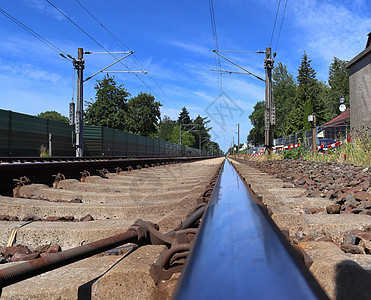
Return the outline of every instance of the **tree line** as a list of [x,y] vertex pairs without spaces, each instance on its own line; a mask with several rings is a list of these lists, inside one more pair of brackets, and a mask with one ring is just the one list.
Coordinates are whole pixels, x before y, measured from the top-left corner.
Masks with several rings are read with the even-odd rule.
[[[329,72],[328,83],[320,81],[316,78],[316,73],[311,65],[311,61],[305,51],[298,69],[298,74],[295,81],[294,76],[288,72],[286,66],[280,61],[273,71],[273,95],[276,108],[276,124],[274,128],[274,138],[281,137],[310,129],[311,125],[308,121],[308,116],[315,112],[318,126],[322,125],[331,120],[340,114],[339,107],[341,97],[344,97],[346,106],[349,107],[349,74],[345,67],[346,62],[335,57],[329,67]],[[247,138],[248,142],[257,145],[264,144],[265,138],[264,116],[265,114],[265,101],[259,101],[254,107],[253,112],[248,116],[253,126]]]
[[[172,120],[167,116],[161,117],[160,107],[163,105],[160,102],[156,101],[154,96],[150,94],[141,92],[133,98],[123,85],[117,85],[115,79],[107,74],[102,80],[97,80],[94,88],[96,91],[95,100],[85,101],[84,120],[84,124],[91,125],[102,126],[153,138],[178,144],[185,146],[197,148],[208,151],[212,149],[219,151],[220,149],[218,144],[212,141],[209,132],[212,128],[208,126],[209,120],[205,117],[198,115],[195,119],[191,119],[185,106],[183,107],[177,120]],[[36,116],[65,122],[69,119],[54,111],[45,111]]]

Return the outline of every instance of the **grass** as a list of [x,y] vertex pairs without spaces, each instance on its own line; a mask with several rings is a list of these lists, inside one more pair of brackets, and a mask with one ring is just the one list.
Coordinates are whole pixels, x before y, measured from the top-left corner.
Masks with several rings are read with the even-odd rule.
[[317,154],[317,156],[314,160],[311,153],[308,153],[303,156],[303,158],[308,160],[327,161],[332,161],[339,162],[361,166],[367,167],[371,167],[371,136],[366,136],[364,137],[356,137],[352,139],[352,142],[344,144],[337,148],[333,150],[329,150],[328,153],[321,154]]
[[370,135],[363,137],[356,137],[352,138],[352,142],[343,144],[337,148],[328,151],[322,154],[318,152],[314,159],[311,151],[306,150],[302,147],[295,148],[291,150],[287,150],[280,153],[275,153],[270,156],[262,155],[251,159],[262,161],[263,160],[292,159],[302,159],[310,161],[322,161],[327,162],[331,161],[344,163],[367,167],[371,167],[371,136]]

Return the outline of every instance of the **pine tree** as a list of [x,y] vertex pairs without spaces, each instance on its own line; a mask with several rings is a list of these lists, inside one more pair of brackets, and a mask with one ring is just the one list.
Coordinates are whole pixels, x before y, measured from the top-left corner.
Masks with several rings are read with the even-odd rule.
[[312,114],[313,114],[313,109],[311,101],[308,99],[307,99],[304,105],[303,123],[303,129],[304,131],[309,129],[311,128],[311,124],[308,121],[308,116]]
[[273,92],[274,100],[276,107],[276,124],[274,128],[274,133],[275,137],[281,137],[286,135],[286,126],[289,114],[292,108],[293,103],[296,93],[296,83],[294,78],[292,74],[288,73],[285,65],[280,61],[273,71]]
[[329,68],[329,76],[328,81],[330,88],[326,96],[326,116],[328,121],[334,118],[340,114],[339,107],[340,103],[339,101],[341,97],[344,97],[346,106],[349,107],[349,73],[345,67],[346,61],[334,57],[333,61]]
[[186,130],[187,126],[183,126],[183,124],[191,124],[191,119],[187,110],[185,106],[184,106],[181,111],[178,118],[178,124],[182,124],[182,130]]
[[324,106],[325,103],[323,98],[321,97],[322,93],[322,86],[316,78],[316,73],[314,69],[310,66],[311,61],[307,55],[305,51],[302,59],[301,64],[298,70],[298,74],[297,78],[298,86],[292,109],[289,115],[289,119],[287,123],[286,130],[288,134],[290,134],[304,130],[304,107],[306,102],[310,100],[313,110],[313,112],[316,113],[317,123],[322,124],[326,119],[325,111]]
[[207,124],[211,121],[206,119],[208,118],[206,117],[201,117],[199,114],[194,120],[192,123],[196,125],[196,127],[191,132],[195,139],[195,142],[193,146],[195,148],[199,148],[200,142],[201,139],[201,146],[203,150],[207,150],[207,143],[210,139],[210,135],[208,132],[213,128],[211,127],[207,127]]

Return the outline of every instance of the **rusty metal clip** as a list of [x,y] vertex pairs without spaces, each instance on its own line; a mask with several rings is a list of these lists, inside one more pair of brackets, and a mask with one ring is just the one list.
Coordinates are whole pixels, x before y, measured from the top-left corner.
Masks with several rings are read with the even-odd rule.
[[81,176],[80,180],[81,182],[85,182],[86,177],[90,176],[90,172],[86,170],[82,171],[84,172],[80,172]]
[[163,234],[158,231],[159,229],[158,225],[148,221],[144,221],[140,219],[139,219],[135,221],[135,223],[128,229],[131,230],[135,230],[138,236],[138,243],[141,244],[164,245],[170,247],[174,240],[174,238],[167,235]]
[[17,179],[13,179],[16,185],[14,189],[13,190],[13,195],[14,197],[18,197],[20,196],[19,193],[20,188],[25,185],[31,184],[31,181],[25,176],[21,176],[19,180]]
[[170,279],[173,274],[181,271],[191,248],[191,244],[198,229],[192,228],[188,229],[182,230],[175,232],[175,238],[173,243],[169,249],[164,251],[150,268],[150,273],[156,284],[161,281]]
[[57,173],[56,175],[51,175],[54,177],[55,177],[53,184],[53,187],[56,188],[58,187],[58,183],[62,180],[65,180],[65,176],[61,173]]
[[106,175],[110,173],[109,172],[107,169],[104,168],[100,170],[97,170],[98,174],[103,178],[105,179],[109,179],[110,178]]

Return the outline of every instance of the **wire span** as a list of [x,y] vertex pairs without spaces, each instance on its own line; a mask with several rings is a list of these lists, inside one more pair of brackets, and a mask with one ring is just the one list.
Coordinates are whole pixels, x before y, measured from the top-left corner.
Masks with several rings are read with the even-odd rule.
[[20,21],[2,9],[0,9],[0,13],[1,13],[13,22],[19,26],[27,32],[36,38],[43,43],[48,47],[57,53],[63,58],[65,58],[69,60],[71,60],[70,55],[40,35]]
[[[219,51],[217,34],[215,17],[213,1],[211,0],[209,0],[209,7],[211,22],[212,34],[213,38],[214,46],[217,51]],[[217,80],[218,78],[219,92],[223,91],[222,90],[222,76],[221,72],[220,75],[218,72],[218,75]],[[216,55],[215,57],[215,61],[216,65],[219,70],[221,69],[221,65],[219,56]]]
[[279,32],[277,42],[276,41],[275,53],[277,50],[279,41],[282,28],[283,22],[285,15],[285,13],[287,5],[288,0],[286,0],[284,9],[283,14],[281,21]]
[[274,24],[271,37],[270,44],[270,48],[271,46],[274,34],[276,23],[279,11],[281,0],[279,0],[278,7],[276,13]]

